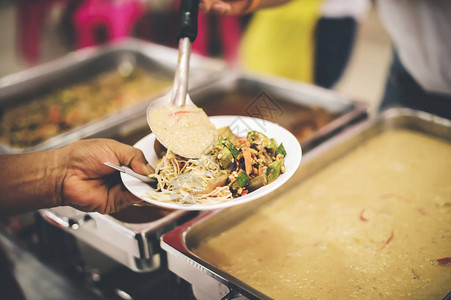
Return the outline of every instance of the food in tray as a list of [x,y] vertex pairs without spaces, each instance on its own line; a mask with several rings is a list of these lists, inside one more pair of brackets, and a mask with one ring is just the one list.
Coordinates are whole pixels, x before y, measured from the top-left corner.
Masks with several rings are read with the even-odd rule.
[[153,133],[158,137],[159,141],[174,153],[183,154],[187,157],[194,158],[200,157],[205,151],[217,138],[217,132],[215,126],[212,124],[203,110],[194,105],[187,105],[182,107],[173,105],[165,105],[151,109],[148,116],[151,121]]
[[27,101],[11,107],[5,107],[0,110],[0,142],[13,147],[22,148],[33,146],[76,127],[98,120],[108,115],[116,113],[122,109],[144,100],[161,92],[172,85],[170,78],[155,74],[151,74],[141,69],[137,68],[130,73],[123,75],[117,71],[106,72],[91,80],[56,90],[39,97],[32,98]]
[[263,93],[259,98],[253,93],[242,91],[243,92],[219,93],[209,96],[216,101],[207,101],[199,102],[198,106],[202,107],[209,116],[220,115],[239,115],[250,116],[262,119],[276,123],[287,129],[300,140],[306,139],[338,117],[338,115],[330,112],[323,108],[316,105],[308,106],[293,102],[280,97],[276,98],[270,98]]
[[345,299],[349,298],[366,299],[442,299],[450,292],[451,266],[451,144],[443,140],[405,129],[387,131],[369,139],[352,152],[347,154],[274,200],[266,203],[241,222],[204,242],[194,251],[200,258],[254,288],[275,299]]
[[[218,130],[218,138],[199,159],[187,159],[176,155],[168,150],[156,166],[155,174],[149,175],[158,179],[158,185],[156,190],[149,190],[147,196],[152,199],[165,202],[171,202],[209,205],[223,202],[242,196],[276,180],[285,169],[284,159],[287,154],[282,143],[278,144],[275,140],[257,131],[249,131],[246,137],[235,136],[228,126]],[[156,152],[162,154],[161,145]]]

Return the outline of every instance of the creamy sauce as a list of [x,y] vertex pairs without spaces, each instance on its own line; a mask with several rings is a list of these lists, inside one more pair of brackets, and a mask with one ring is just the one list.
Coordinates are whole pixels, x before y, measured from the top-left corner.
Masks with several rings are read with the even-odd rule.
[[397,130],[384,133],[366,142],[352,152],[267,205],[239,224],[202,245],[195,252],[202,258],[253,287],[276,299],[333,299],[354,298],[373,299],[377,298],[394,299],[441,299],[451,290],[451,264],[438,264],[437,259],[451,256],[451,143],[406,130]]
[[150,111],[149,120],[150,120],[152,129],[160,141],[166,148],[183,157],[196,158],[205,153],[213,144],[217,139],[217,131],[215,127],[210,121],[205,113],[202,109],[192,105],[182,107],[169,105],[156,108]]

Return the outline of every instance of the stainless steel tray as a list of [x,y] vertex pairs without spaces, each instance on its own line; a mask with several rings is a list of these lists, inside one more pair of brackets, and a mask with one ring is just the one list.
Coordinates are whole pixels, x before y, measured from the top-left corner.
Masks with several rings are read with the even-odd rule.
[[131,207],[119,213],[108,215],[104,215],[97,213],[85,213],[70,207],[58,207],[56,208],[44,209],[40,211],[41,216],[49,223],[64,230],[118,262],[137,272],[148,272],[160,268],[160,257],[162,251],[159,245],[159,240],[162,234],[174,228],[178,225],[186,221],[189,216],[185,211],[180,211],[160,210],[154,207]]
[[[160,74],[166,76],[172,81],[174,72],[178,57],[178,50],[133,39],[129,39],[119,43],[100,47],[89,48],[73,52],[61,58],[24,71],[19,73],[0,78],[0,110],[10,105],[25,102],[32,96],[38,96],[50,91],[67,86],[102,73],[108,71],[116,70],[123,62],[138,66],[146,72]],[[122,131],[128,131],[130,126],[134,126],[134,120],[144,120],[146,108],[151,101],[168,91],[163,91],[117,113],[75,128],[40,143],[34,146],[25,148],[13,148],[8,145],[0,144],[0,153],[17,153],[51,149],[59,147],[82,138],[99,137],[110,137]],[[218,60],[192,55],[190,73],[190,88],[199,87],[211,81],[224,70],[225,64]]]
[[[309,136],[298,138],[303,148],[303,152],[308,151],[353,123],[366,119],[368,115],[367,111],[368,107],[366,103],[353,100],[348,97],[333,91],[310,85],[275,77],[271,77],[230,70],[221,74],[221,77],[201,86],[193,88],[190,92],[191,99],[209,115],[239,115],[257,117],[276,122],[289,129],[287,117],[293,121],[301,119],[313,109],[319,108],[326,112],[334,115],[333,119],[326,121],[323,126],[312,132]],[[131,144],[150,132],[145,117],[134,121],[120,131],[114,138],[120,141]],[[237,117],[237,126],[242,125]],[[295,113],[287,111],[287,109],[295,110]],[[315,118],[311,116],[306,117],[310,120]]]
[[[290,130],[298,137],[304,151],[307,151],[348,125],[366,118],[368,107],[367,103],[356,101],[342,94],[315,86],[281,78],[254,74],[240,71],[230,71],[221,78],[207,85],[192,89],[190,95],[194,102],[205,110],[208,115],[238,115],[257,117],[278,123]],[[315,112],[316,108],[328,114],[334,115],[333,118],[321,122],[319,113]],[[311,125],[313,129],[309,134],[301,134],[304,129]],[[316,117],[316,122],[323,124],[311,124]],[[289,127],[297,127],[296,132],[294,128]]]
[[[239,297],[253,299],[269,299],[269,297],[205,261],[192,251],[202,242],[225,231],[251,214],[257,208],[270,201],[274,200],[282,191],[278,191],[247,205],[206,213],[163,235],[161,241],[161,247],[168,253],[168,263],[170,270],[191,283],[195,291],[197,290],[200,297],[207,295],[211,298],[229,297],[228,299]],[[408,109],[391,109],[371,119],[352,127],[324,143],[305,155],[299,169],[295,175],[284,187],[284,192],[294,185],[310,177],[331,163],[335,161],[366,140],[386,130],[394,128],[404,128],[421,132],[447,140],[451,142],[451,121],[434,116],[429,114]]]

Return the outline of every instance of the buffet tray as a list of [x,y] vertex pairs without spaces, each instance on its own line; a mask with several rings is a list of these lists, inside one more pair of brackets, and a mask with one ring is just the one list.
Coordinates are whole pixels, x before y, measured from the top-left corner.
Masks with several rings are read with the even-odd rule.
[[[136,66],[148,73],[166,77],[172,82],[178,58],[178,50],[134,39],[128,39],[121,42],[104,46],[94,47],[75,51],[55,60],[0,79],[0,112],[5,108],[27,102],[32,97],[38,97],[52,91],[67,87],[77,83],[90,82],[91,78],[109,71],[117,71],[122,65]],[[105,116],[98,120],[79,126],[29,147],[13,147],[4,143],[0,143],[0,153],[18,153],[54,149],[83,138],[100,137],[110,137],[123,130],[128,131],[134,120],[145,120],[145,112],[148,105],[151,101],[168,92],[170,85],[169,87],[139,102],[110,115]],[[190,63],[190,88],[194,88],[212,81],[217,76],[224,70],[225,64],[219,60],[203,57],[193,54]]]
[[200,298],[217,298],[230,299],[234,298],[245,299],[271,299],[263,294],[254,288],[210,264],[194,253],[193,249],[197,248],[200,244],[232,227],[251,214],[259,207],[277,198],[280,194],[288,191],[292,187],[307,179],[341,157],[345,155],[364,141],[387,130],[402,128],[412,130],[451,141],[451,121],[425,113],[403,108],[392,109],[354,126],[330,139],[305,155],[298,170],[291,180],[285,185],[282,191],[277,191],[257,201],[241,206],[210,212],[200,215],[179,227],[163,235],[161,239],[161,247],[167,252],[169,269],[192,284],[194,292]]
[[[236,70],[225,73],[223,77],[209,84],[194,88],[190,93],[191,99],[209,115],[231,115],[255,117],[277,123],[289,130],[298,138],[304,151],[309,150],[351,124],[367,117],[368,103],[357,101],[337,92],[316,86],[282,78]],[[244,126],[237,117],[237,126]]]

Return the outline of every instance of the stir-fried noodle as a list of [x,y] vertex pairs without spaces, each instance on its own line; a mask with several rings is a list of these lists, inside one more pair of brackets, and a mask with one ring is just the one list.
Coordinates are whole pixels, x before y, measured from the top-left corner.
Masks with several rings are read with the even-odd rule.
[[149,176],[154,177],[158,180],[157,189],[149,191],[147,195],[152,199],[164,202],[172,202],[190,204],[201,204],[210,205],[227,201],[234,198],[228,186],[220,186],[216,187],[211,191],[206,193],[208,186],[214,183],[220,177],[226,174],[212,158],[211,155],[204,155],[197,159],[184,159],[169,151],[157,165],[155,170],[155,174]]

